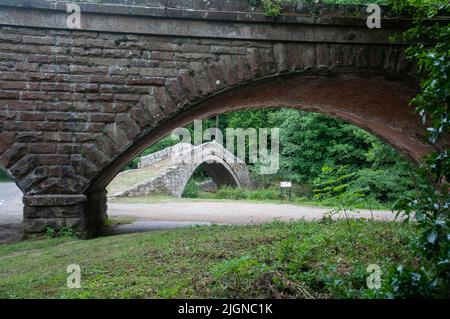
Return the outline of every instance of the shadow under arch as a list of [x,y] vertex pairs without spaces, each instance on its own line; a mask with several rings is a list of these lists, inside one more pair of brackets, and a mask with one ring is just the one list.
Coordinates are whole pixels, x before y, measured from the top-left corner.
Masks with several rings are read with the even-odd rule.
[[196,119],[202,119],[232,111],[260,108],[290,108],[323,114],[349,122],[373,134],[392,146],[413,163],[418,163],[424,156],[432,151],[433,147],[426,143],[426,131],[419,118],[409,103],[416,91],[408,81],[391,80],[378,74],[360,74],[356,73],[334,74],[329,71],[322,73],[316,71],[309,73],[279,75],[246,83],[211,96],[187,107],[150,131],[144,133],[109,165],[92,180],[86,192],[87,194],[101,192],[129,161],[134,158],[147,147],[167,135],[176,128],[185,126]]
[[239,177],[230,165],[221,158],[217,156],[213,155],[209,155],[205,157],[203,162],[193,165],[188,174],[182,176],[180,183],[180,189],[179,196],[180,198],[187,184],[193,175],[196,170],[201,167],[206,171],[213,181],[219,188],[223,186],[242,187],[249,186],[249,176],[244,177],[248,180],[244,181],[243,182],[242,177]]
[[203,168],[211,178],[218,188],[224,186],[239,187],[243,187],[242,183],[240,182],[235,173],[226,166],[219,163],[203,163],[198,166]]

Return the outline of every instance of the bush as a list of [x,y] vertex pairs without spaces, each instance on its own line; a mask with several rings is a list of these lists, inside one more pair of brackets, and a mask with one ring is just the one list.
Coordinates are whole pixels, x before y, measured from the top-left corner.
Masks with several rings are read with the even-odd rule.
[[238,200],[247,199],[247,190],[241,188],[225,187],[221,187],[217,192],[214,197],[214,198],[219,199],[227,199]]
[[62,229],[57,230],[51,227],[47,226],[46,229],[46,235],[50,238],[77,238],[77,234],[75,233],[73,229],[66,227],[60,228]]
[[408,176],[402,175],[400,171],[393,168],[387,168],[375,170],[371,169],[365,169],[358,171],[355,179],[351,184],[350,189],[366,189],[366,194],[380,202],[389,203],[393,203],[405,195],[412,194],[414,193],[414,187],[413,180]]
[[272,188],[268,188],[256,190],[250,190],[242,188],[222,187],[217,192],[214,196],[215,199],[219,199],[242,200],[276,200],[280,199],[280,194],[278,189]]
[[190,179],[185,188],[182,195],[183,198],[198,198],[199,196],[199,189],[194,179]]
[[247,194],[247,198],[251,200],[276,200],[280,199],[280,192],[278,189],[270,188],[266,188],[268,189],[263,189],[252,191],[248,191]]

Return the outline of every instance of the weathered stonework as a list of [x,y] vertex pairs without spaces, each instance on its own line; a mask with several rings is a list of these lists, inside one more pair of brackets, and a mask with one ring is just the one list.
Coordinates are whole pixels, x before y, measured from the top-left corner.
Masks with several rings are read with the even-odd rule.
[[[251,183],[250,174],[245,163],[231,153],[218,143],[212,142],[195,146],[187,143],[181,143],[150,155],[141,157],[138,170],[145,174],[141,168],[150,167],[160,164],[159,174],[146,179],[130,188],[115,194],[108,194],[113,197],[134,197],[154,194],[171,195],[177,197],[181,197],[186,185],[191,177],[198,167],[202,166],[210,176],[218,187],[225,186],[243,187],[244,188],[249,187]],[[124,174],[136,173],[134,171],[128,171],[123,173]]]
[[82,30],[71,30],[66,27],[66,3],[57,1],[0,0],[0,165],[13,178],[24,193],[24,219],[26,232],[41,232],[47,224],[56,227],[73,227],[89,236],[93,236],[106,215],[106,186],[124,165],[149,145],[176,128],[196,119],[243,108],[284,106],[317,112],[341,118],[370,131],[384,139],[413,161],[418,161],[433,148],[425,143],[425,130],[408,103],[416,89],[411,66],[405,62],[404,44],[390,42],[388,36],[402,32],[407,20],[385,20],[385,27],[378,30],[366,28],[364,19],[351,16],[320,16],[321,11],[309,14],[286,15],[275,21],[265,18],[258,10],[253,11],[246,1],[135,1],[133,6],[116,5],[121,2],[111,0],[106,4],[82,3]]

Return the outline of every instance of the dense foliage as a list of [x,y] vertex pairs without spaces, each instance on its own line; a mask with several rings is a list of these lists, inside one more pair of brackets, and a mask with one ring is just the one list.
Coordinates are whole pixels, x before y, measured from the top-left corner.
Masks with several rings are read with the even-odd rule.
[[[323,173],[329,170],[340,172],[344,170],[351,176],[345,181],[345,190],[352,193],[357,190],[363,194],[365,205],[357,205],[358,207],[377,208],[390,206],[406,194],[413,196],[416,189],[426,187],[425,179],[417,175],[413,167],[391,147],[372,135],[348,123],[323,115],[288,109],[259,109],[234,112],[220,116],[219,127],[224,133],[226,128],[280,128],[280,168],[278,173],[270,176],[259,176],[258,164],[249,166],[258,187],[271,189],[270,193],[276,193],[278,182],[283,179],[289,180],[295,183],[294,197],[314,199],[314,188],[332,178],[338,178],[340,174]],[[158,151],[178,142],[168,136],[144,151],[142,156]],[[331,193],[315,198],[327,204],[332,203],[335,194]],[[217,198],[224,198],[235,199],[235,192],[231,190],[223,190]],[[243,191],[241,195],[248,199],[261,197],[261,191],[254,193]],[[203,120],[203,129],[216,126],[216,119]],[[199,195],[194,183],[189,183],[188,193],[195,197]],[[193,178],[204,179],[206,175],[204,171],[198,170]],[[131,163],[129,167],[136,167],[138,158]],[[192,131],[192,124],[187,127]],[[344,185],[336,185],[342,188]]]
[[[374,136],[350,124],[327,116],[287,109],[265,110],[235,112],[226,115],[228,126],[245,128],[252,127],[280,127],[280,172],[274,176],[266,177],[264,182],[269,185],[281,179],[286,179],[303,186],[297,195],[314,196],[314,188],[332,178],[338,178],[342,171],[346,171],[345,190],[352,192],[358,190],[362,192],[368,201],[389,204],[393,203],[405,194],[413,195],[417,187],[424,188],[426,184],[423,178],[417,177],[414,168],[391,147],[387,145]],[[329,198],[333,199],[332,192],[319,197],[323,200]],[[330,174],[330,170],[337,174]]]
[[422,190],[417,191],[414,197],[406,198],[399,203],[398,209],[405,212],[411,217],[415,217],[422,231],[421,235],[415,243],[413,248],[416,255],[418,263],[411,265],[402,265],[394,272],[387,288],[388,296],[404,298],[416,297],[435,298],[450,297],[450,191],[449,187],[450,169],[450,158],[448,149],[450,118],[449,110],[450,96],[450,25],[446,23],[432,22],[431,19],[444,12],[448,15],[450,4],[447,0],[395,0],[391,4],[401,13],[414,17],[414,26],[403,35],[405,40],[412,43],[408,51],[408,57],[417,62],[419,74],[421,78],[421,92],[411,101],[424,122],[428,127],[430,142],[436,144],[443,142],[443,147],[441,151],[431,155],[423,166],[423,175],[428,177],[434,184],[432,191]]

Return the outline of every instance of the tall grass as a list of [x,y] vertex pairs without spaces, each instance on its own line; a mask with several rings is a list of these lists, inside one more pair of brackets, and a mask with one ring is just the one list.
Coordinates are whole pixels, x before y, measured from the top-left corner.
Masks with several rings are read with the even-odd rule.
[[276,200],[280,199],[280,191],[274,188],[270,188],[254,190],[250,190],[242,188],[222,187],[224,188],[220,188],[214,196],[214,198],[219,199],[244,200]]

